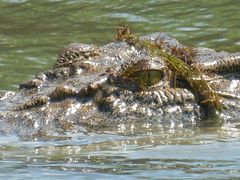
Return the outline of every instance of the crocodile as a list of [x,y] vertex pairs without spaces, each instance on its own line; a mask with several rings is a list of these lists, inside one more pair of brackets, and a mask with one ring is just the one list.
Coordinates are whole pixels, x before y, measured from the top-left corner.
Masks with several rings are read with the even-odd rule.
[[160,44],[165,52],[169,52],[176,57],[180,54],[191,64],[203,74],[199,77],[194,77],[197,82],[197,78],[203,79],[219,98],[221,106],[221,111],[205,105],[189,84],[170,67],[165,58],[158,55],[149,53],[149,49],[137,45],[128,41],[122,41],[118,40],[100,47],[91,44],[73,43],[66,46],[59,54],[53,68],[44,72],[37,74],[34,79],[23,82],[19,87],[20,92],[0,92],[0,132],[4,133],[11,132],[23,133],[46,132],[55,132],[76,131],[83,127],[96,129],[103,128],[129,127],[133,128],[138,126],[161,125],[181,127],[186,126],[196,126],[201,122],[208,119],[216,119],[221,122],[238,122],[240,111],[240,84],[239,79],[240,59],[240,53],[229,53],[224,51],[218,52],[212,49],[200,47],[188,49],[191,51],[186,51],[187,47],[165,33],[159,32],[140,37],[140,40]]

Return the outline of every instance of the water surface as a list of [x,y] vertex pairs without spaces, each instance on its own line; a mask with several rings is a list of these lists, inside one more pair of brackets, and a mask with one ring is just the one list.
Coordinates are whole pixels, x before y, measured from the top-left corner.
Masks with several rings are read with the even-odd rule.
[[[158,31],[166,32],[188,46],[202,46],[231,52],[240,51],[240,10],[240,1],[232,0],[211,1],[207,0],[196,1],[186,0],[113,1],[109,0],[76,1],[50,0],[33,1],[23,0],[0,0],[0,90],[12,90],[16,91],[20,82],[33,78],[35,74],[50,68],[55,62],[58,52],[66,45],[71,42],[91,43],[101,45],[112,41],[116,25],[122,22],[128,22],[137,34],[141,35]],[[30,179],[34,178],[45,179],[67,178],[76,179],[80,177],[90,178],[112,178],[116,179],[129,178],[193,178],[197,179],[204,178],[223,178],[240,177],[240,126],[231,124],[225,124],[221,126],[200,127],[188,129],[175,128],[163,129],[159,128],[133,132],[119,128],[118,132],[100,131],[96,132],[82,131],[42,138],[11,135],[0,135],[0,179]]]

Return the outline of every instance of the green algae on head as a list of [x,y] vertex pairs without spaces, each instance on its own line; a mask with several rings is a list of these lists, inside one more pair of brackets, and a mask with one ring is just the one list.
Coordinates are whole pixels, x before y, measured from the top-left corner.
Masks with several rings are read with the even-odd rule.
[[222,109],[221,104],[219,100],[219,96],[214,92],[208,84],[203,78],[202,73],[194,66],[190,65],[194,63],[191,57],[194,53],[193,51],[189,50],[188,56],[190,57],[184,56],[188,59],[182,59],[180,55],[187,51],[185,50],[176,48],[173,54],[167,52],[161,47],[164,45],[156,43],[152,41],[145,40],[141,40],[137,35],[133,34],[127,26],[119,26],[116,33],[115,38],[118,41],[123,41],[138,48],[145,48],[150,55],[156,55],[159,57],[164,57],[169,66],[169,68],[186,81],[194,92],[198,98],[200,103],[204,108],[211,109],[212,112],[217,112],[213,114],[215,114]]
[[196,52],[193,48],[189,47],[174,47],[172,48],[171,49],[171,54],[176,57],[182,60],[186,63],[190,65],[194,64],[193,58],[196,54]]

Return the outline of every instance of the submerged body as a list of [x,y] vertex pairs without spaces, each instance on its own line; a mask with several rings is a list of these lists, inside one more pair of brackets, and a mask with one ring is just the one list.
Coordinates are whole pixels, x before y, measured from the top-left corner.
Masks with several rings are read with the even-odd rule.
[[[0,96],[0,131],[5,132],[11,131],[24,132],[54,131],[59,130],[61,131],[76,130],[80,127],[100,128],[105,127],[116,127],[123,124],[130,124],[133,126],[150,124],[182,126],[189,125],[194,126],[204,118],[210,109],[205,109],[202,105],[197,94],[183,81],[175,77],[175,73],[170,69],[163,58],[149,54],[147,50],[143,48],[138,48],[123,42],[115,42],[110,44],[100,47],[78,43],[73,43],[69,45],[61,52],[53,69],[44,72],[37,75],[35,79],[25,82],[21,84],[19,93],[8,92]],[[195,53],[192,58],[194,62],[194,66],[203,72],[203,77],[211,88],[219,95],[223,110],[219,114],[220,121],[236,122],[238,121],[240,102],[239,104],[240,90],[239,75],[238,71],[240,67],[240,53],[215,52],[214,50],[205,48],[194,48]],[[164,41],[164,47],[167,51],[176,47],[183,48],[184,46],[180,44],[174,39],[163,33],[156,33],[142,38],[153,42],[160,41]]]

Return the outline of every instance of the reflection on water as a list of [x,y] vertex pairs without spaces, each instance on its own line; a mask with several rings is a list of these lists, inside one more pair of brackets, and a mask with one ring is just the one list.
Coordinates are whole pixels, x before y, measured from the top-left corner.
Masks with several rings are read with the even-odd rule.
[[[180,0],[142,1],[112,1],[108,0],[82,1],[43,0],[39,1],[21,0],[0,0],[0,7],[0,90],[16,90],[19,83],[32,77],[39,72],[51,68],[60,49],[70,42],[94,43],[99,45],[111,42],[115,26],[121,22],[131,23],[135,33],[144,34],[159,31],[167,32],[185,44],[191,46],[203,46],[226,51],[239,51],[240,40],[239,25],[240,15],[239,11],[240,1],[231,0],[213,1],[204,0],[200,1]],[[212,125],[195,128],[181,129],[173,128],[164,129],[160,127],[148,129],[139,129],[136,133],[119,128],[118,131],[82,132],[48,136],[40,138],[11,135],[0,135],[0,178],[53,178],[77,178],[81,177],[96,178],[150,178],[161,177],[166,179],[171,178],[227,178],[240,176],[240,139],[240,126],[236,124],[225,124],[216,128]]]
[[[52,178],[68,174],[72,174],[76,177],[92,177],[94,173],[101,177],[111,177],[111,175],[120,175],[136,177],[166,177],[170,178],[203,177],[222,177],[220,178],[239,176],[240,155],[239,154],[240,148],[239,135],[240,131],[237,127],[229,127],[205,128],[192,130],[186,129],[176,130],[170,129],[163,131],[153,129],[146,134],[130,135],[119,134],[115,135],[102,132],[100,134],[96,133],[87,133],[69,134],[54,141],[48,140],[35,139],[35,141],[27,141],[15,136],[11,136],[1,137],[1,147],[0,166],[2,167],[0,171],[0,177],[15,177],[14,173],[21,173],[22,178],[29,175],[36,177],[40,174],[44,177],[52,174]],[[77,174],[80,172],[86,174]]]

